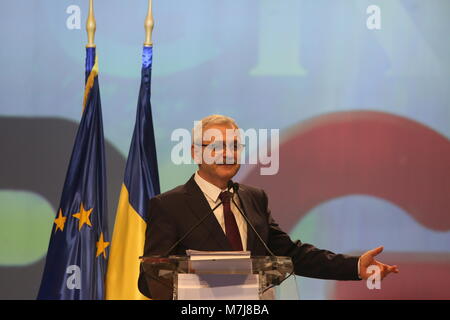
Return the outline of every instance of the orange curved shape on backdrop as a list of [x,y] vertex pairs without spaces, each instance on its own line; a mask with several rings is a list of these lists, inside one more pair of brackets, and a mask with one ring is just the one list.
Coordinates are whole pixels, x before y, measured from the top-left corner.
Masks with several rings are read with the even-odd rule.
[[334,198],[355,194],[371,195],[391,202],[405,210],[412,218],[427,228],[440,231],[450,230],[450,143],[449,139],[421,123],[399,116],[383,112],[365,111],[349,111],[325,114],[299,124],[283,135],[280,145],[280,162],[278,174],[271,176],[261,176],[259,165],[253,168],[242,182],[265,189],[269,197],[269,204],[278,222],[286,231],[290,231],[305,214],[317,205]]
[[405,300],[416,299],[433,300],[450,299],[450,279],[449,275],[450,265],[450,253],[424,252],[383,252],[383,261],[395,262],[399,267],[401,273],[390,275],[381,282],[379,290],[375,289],[369,290],[366,284],[368,281],[335,281],[329,288],[327,299],[349,300],[376,300],[380,299],[387,300],[395,300],[400,299]]

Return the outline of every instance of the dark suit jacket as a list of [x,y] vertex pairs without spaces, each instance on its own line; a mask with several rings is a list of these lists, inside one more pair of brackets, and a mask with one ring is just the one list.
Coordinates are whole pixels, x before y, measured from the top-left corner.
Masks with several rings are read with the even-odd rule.
[[[174,255],[185,255],[186,249],[191,249],[205,251],[228,251],[232,250],[223,231],[214,215],[208,202],[192,176],[187,183],[151,199],[149,208],[144,255],[159,255],[163,254],[194,225],[206,215],[210,213],[207,219],[201,224],[170,253]],[[307,243],[293,242],[287,234],[281,230],[272,217],[268,204],[268,198],[264,191],[247,185],[240,185],[239,192],[242,207],[255,228],[276,256],[290,256],[293,262],[295,274],[302,276],[324,279],[347,280],[358,280],[357,262],[359,257],[354,257],[335,253],[325,250],[321,250]],[[269,255],[250,227],[248,227],[247,244],[247,250],[251,252],[252,256],[262,256]],[[142,272],[139,281],[139,289],[146,296],[151,296]]]

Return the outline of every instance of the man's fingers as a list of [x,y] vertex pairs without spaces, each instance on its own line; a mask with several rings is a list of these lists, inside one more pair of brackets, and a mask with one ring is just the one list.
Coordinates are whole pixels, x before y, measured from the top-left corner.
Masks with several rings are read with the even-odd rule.
[[399,271],[397,266],[390,266],[385,264],[379,263],[378,265],[380,268],[381,275],[381,279],[383,279],[388,275],[391,273],[398,273]]
[[368,252],[369,255],[373,257],[374,257],[382,252],[384,247],[383,246],[379,246],[381,247],[378,247],[369,251]]
[[389,272],[391,272],[398,273],[399,271],[398,267],[395,265],[393,266],[389,266],[388,269],[389,267]]
[[397,266],[396,265],[392,266],[391,266],[384,264],[383,263],[383,268],[389,273],[398,273],[399,271]]

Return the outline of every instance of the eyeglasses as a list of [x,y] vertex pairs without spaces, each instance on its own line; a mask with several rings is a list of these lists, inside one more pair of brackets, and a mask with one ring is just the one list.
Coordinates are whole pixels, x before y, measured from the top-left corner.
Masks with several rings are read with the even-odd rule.
[[230,149],[236,152],[237,151],[241,151],[245,146],[245,144],[242,144],[237,142],[231,143],[227,143],[223,141],[216,141],[209,144],[196,144],[196,145],[208,148],[211,152],[213,150],[217,152],[222,152],[223,150]]

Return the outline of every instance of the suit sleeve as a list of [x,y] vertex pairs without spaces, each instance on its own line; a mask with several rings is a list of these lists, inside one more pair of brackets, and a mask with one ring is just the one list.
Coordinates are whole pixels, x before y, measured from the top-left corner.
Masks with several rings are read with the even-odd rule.
[[340,254],[336,254],[330,251],[319,249],[312,245],[307,243],[303,243],[299,240],[293,242],[289,236],[285,232],[281,230],[279,226],[272,217],[268,204],[268,198],[264,191],[262,191],[262,203],[267,216],[269,228],[268,241],[269,248],[277,255],[282,256],[288,256],[292,258],[295,274],[301,276],[324,279],[345,280],[359,280],[358,273],[358,261],[359,257]]
[[144,255],[162,255],[167,253],[170,248],[177,240],[177,236],[176,227],[170,215],[170,212],[164,209],[163,200],[158,197],[153,197],[150,201],[145,240]]

